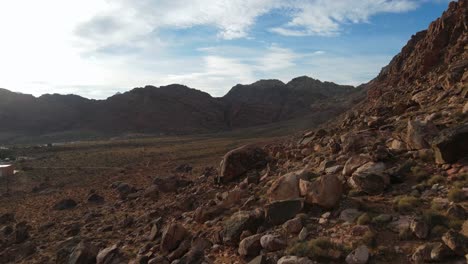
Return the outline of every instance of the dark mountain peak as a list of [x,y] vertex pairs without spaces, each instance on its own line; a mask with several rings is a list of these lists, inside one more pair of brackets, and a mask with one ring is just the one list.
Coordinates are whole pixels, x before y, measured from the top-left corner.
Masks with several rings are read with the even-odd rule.
[[250,85],[251,87],[260,88],[269,88],[278,86],[282,86],[286,85],[281,81],[276,79],[265,79],[254,82]]

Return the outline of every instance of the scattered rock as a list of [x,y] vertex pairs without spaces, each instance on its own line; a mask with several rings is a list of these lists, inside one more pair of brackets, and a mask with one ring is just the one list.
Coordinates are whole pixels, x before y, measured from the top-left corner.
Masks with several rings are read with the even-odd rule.
[[433,136],[437,133],[437,129],[430,121],[424,122],[426,121],[414,120],[409,120],[408,122],[406,139],[409,149],[417,150],[430,148],[429,142],[431,136]]
[[96,258],[98,254],[98,249],[93,244],[86,242],[82,241],[75,247],[71,253],[67,263],[70,264],[85,264],[96,263]]
[[411,258],[416,263],[423,263],[436,261],[440,261],[452,255],[452,254],[448,248],[443,244],[439,242],[435,242],[433,243],[427,243],[422,245],[417,248],[416,249]]
[[268,224],[273,225],[278,225],[282,224],[288,220],[293,218],[302,210],[303,206],[303,201],[300,199],[295,199],[293,200],[288,200],[276,201],[271,203],[266,206],[265,213],[265,219]]
[[161,177],[157,177],[153,179],[153,184],[158,190],[159,191],[163,193],[167,193],[176,192],[179,188],[183,188],[186,187],[191,184],[191,181],[187,180],[182,177],[176,176],[163,176]]
[[298,239],[301,241],[303,241],[307,239],[309,233],[308,232],[307,228],[305,227],[303,227],[298,236]]
[[362,215],[362,212],[358,210],[353,208],[343,210],[340,214],[339,219],[346,222],[350,223],[354,223],[359,216]]
[[220,170],[220,178],[217,180],[222,183],[226,183],[231,181],[237,179],[242,176],[247,172],[253,169],[263,169],[267,164],[267,160],[268,154],[262,149],[258,147],[250,146],[242,146],[242,147],[232,150],[225,155],[221,163]]
[[152,184],[147,188],[145,190],[143,195],[146,199],[147,198],[154,200],[157,200],[159,197],[159,189],[157,185]]
[[468,242],[467,238],[463,235],[452,230],[447,231],[442,237],[442,241],[453,251],[458,255],[463,256],[468,253]]
[[421,239],[425,239],[428,237],[429,233],[429,225],[424,221],[420,219],[414,219],[410,224],[410,228],[413,233],[416,237]]
[[103,204],[105,201],[104,197],[101,196],[95,193],[93,193],[89,195],[87,199],[88,203],[95,204]]
[[272,252],[280,250],[286,247],[286,242],[282,240],[279,236],[271,235],[265,235],[261,237],[260,242],[261,246],[266,250],[270,252]]
[[386,167],[384,163],[380,162],[377,163],[373,162],[369,162],[358,168],[355,172],[354,172],[349,180],[349,184],[355,189],[372,195],[382,193],[389,184],[390,180],[389,176],[384,173]]
[[278,260],[277,264],[313,264],[313,263],[310,259],[302,257],[292,256],[284,256]]
[[348,159],[344,166],[342,173],[345,176],[351,176],[358,168],[371,161],[371,160],[370,156],[362,154],[358,155],[355,155]]
[[75,208],[77,205],[76,201],[72,199],[63,199],[54,205],[53,209],[56,210],[67,210]]
[[303,226],[301,218],[297,217],[296,218],[289,220],[283,224],[283,229],[287,232],[291,234],[296,234],[300,232],[302,230]]
[[312,182],[308,182],[300,179],[300,189],[301,195],[305,195],[305,202],[309,204],[316,204],[324,208],[332,208],[336,206],[340,199],[343,191],[343,185],[336,175],[332,174],[327,174],[329,175],[324,175]]
[[346,257],[346,263],[351,264],[365,264],[368,262],[369,258],[369,250],[366,246],[362,245],[361,245],[352,252]]
[[259,234],[251,236],[245,238],[240,242],[238,252],[241,256],[256,256],[259,254],[262,247],[260,243],[260,240],[262,236]]
[[100,251],[99,252],[96,258],[96,264],[116,264],[127,263],[127,260],[128,261],[120,251],[117,245],[112,246],[104,249]]
[[267,264],[267,260],[265,256],[264,255],[260,255],[256,257],[249,262],[247,263],[250,264]]
[[19,244],[25,242],[30,236],[29,231],[31,227],[25,222],[20,222],[15,225],[15,243]]
[[435,139],[433,143],[433,147],[435,154],[435,159],[438,164],[453,163],[460,159],[468,156],[468,124],[464,124],[464,125],[457,127],[445,130]]
[[161,243],[160,247],[162,252],[170,252],[177,248],[182,241],[186,238],[188,232],[187,231],[184,226],[178,223],[173,222],[175,223],[170,223],[163,232]]
[[312,173],[307,170],[302,170],[293,172],[286,174],[282,176],[276,180],[274,182],[268,191],[267,195],[270,201],[287,200],[295,199],[300,198],[299,181],[300,179],[304,179],[308,178]]
[[254,233],[258,227],[263,223],[264,217],[264,212],[259,210],[255,210],[253,211],[240,211],[232,215],[229,219],[224,222],[223,237],[223,242],[227,244],[235,244],[239,243],[240,237],[243,231],[248,230]]

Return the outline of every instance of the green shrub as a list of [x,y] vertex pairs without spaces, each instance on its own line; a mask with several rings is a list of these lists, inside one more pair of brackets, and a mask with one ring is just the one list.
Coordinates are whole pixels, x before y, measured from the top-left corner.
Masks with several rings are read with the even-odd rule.
[[431,229],[431,236],[433,236],[435,238],[439,238],[446,232],[447,232],[448,229],[445,226],[439,225],[435,226]]
[[302,257],[308,257],[314,259],[329,258],[329,250],[334,249],[332,250],[337,250],[342,252],[346,251],[343,247],[332,242],[326,238],[319,238],[308,241],[300,242],[295,244],[286,250],[286,254]]
[[434,199],[431,203],[431,210],[436,211],[441,211],[445,209],[445,205],[442,203],[437,203]]
[[445,177],[438,175],[434,175],[436,176],[431,177],[427,182],[429,186],[431,186],[435,184],[437,184],[444,183],[446,179]]
[[430,228],[434,227],[438,225],[446,226],[447,224],[447,217],[436,211],[432,210],[425,210],[422,215],[423,220],[428,224]]
[[372,231],[368,231],[362,236],[361,240],[361,244],[363,244],[371,248],[374,248],[377,244],[376,235]]
[[457,231],[461,230],[462,226],[463,226],[464,220],[459,219],[452,217],[448,217],[447,220],[447,227],[451,229],[457,230]]
[[413,175],[418,182],[421,182],[425,180],[430,176],[429,173],[419,166],[415,166],[411,168],[411,171]]
[[449,191],[448,195],[448,199],[451,201],[456,202],[461,202],[465,199],[465,195],[462,189],[458,188],[453,188],[453,189]]
[[418,198],[410,196],[399,196],[401,197],[397,197],[394,201],[394,206],[397,211],[404,213],[408,213],[414,211],[415,208],[421,205],[421,200]]
[[370,218],[369,214],[365,213],[360,216],[359,217],[357,220],[357,224],[360,225],[366,225],[370,223],[371,221],[371,216]]

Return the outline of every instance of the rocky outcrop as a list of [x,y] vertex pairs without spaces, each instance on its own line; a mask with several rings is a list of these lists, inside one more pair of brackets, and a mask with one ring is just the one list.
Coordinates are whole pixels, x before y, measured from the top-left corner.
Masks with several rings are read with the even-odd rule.
[[336,206],[340,199],[343,191],[343,183],[339,180],[337,176],[332,174],[321,176],[321,177],[311,182],[300,180],[300,194],[305,197],[305,202],[309,204],[316,204],[324,208],[332,208]]
[[252,146],[245,146],[238,148],[231,151],[226,154],[221,162],[219,182],[227,183],[228,182],[237,179],[243,175],[250,170],[255,169],[260,169],[264,168],[267,164],[267,158],[268,154],[262,149],[258,147]]
[[435,154],[435,158],[436,162],[440,164],[457,162],[460,159],[468,157],[468,123],[460,126],[445,130],[435,139],[433,143],[433,147]]

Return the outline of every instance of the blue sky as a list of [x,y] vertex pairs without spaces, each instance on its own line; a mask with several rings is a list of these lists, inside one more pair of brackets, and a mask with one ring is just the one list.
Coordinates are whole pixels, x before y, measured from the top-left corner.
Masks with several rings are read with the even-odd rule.
[[233,85],[251,83],[259,79],[279,79],[286,82],[295,77],[305,75],[325,81],[356,85],[369,81],[396,55],[414,33],[424,29],[446,9],[449,1],[441,0],[220,0],[194,0],[190,1],[174,0],[90,0],[74,1],[52,0],[35,1],[21,0],[5,0],[0,3],[0,32],[2,39],[0,50],[0,87],[19,92],[40,95],[46,93],[77,94],[90,98],[101,99],[132,88],[151,84],[156,86],[179,83],[208,92],[214,96],[223,96]]

